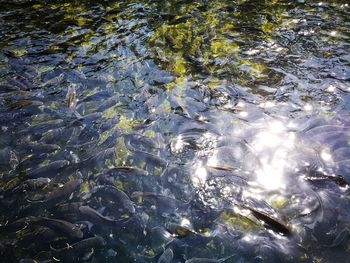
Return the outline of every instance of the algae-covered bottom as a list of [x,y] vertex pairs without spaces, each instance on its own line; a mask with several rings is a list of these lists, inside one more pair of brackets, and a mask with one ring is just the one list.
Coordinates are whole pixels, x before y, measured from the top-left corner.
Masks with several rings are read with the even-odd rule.
[[200,1],[90,1],[0,0],[0,257],[3,262],[274,262],[350,262],[350,121],[349,117],[350,103],[350,7],[347,1]]

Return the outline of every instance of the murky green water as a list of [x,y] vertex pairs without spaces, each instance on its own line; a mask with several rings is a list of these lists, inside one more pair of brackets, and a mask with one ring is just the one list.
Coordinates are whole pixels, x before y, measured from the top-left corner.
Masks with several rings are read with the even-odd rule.
[[0,1],[0,255],[4,262],[311,262],[350,262],[350,198],[349,194],[350,172],[350,7],[347,1],[150,1],[106,1]]

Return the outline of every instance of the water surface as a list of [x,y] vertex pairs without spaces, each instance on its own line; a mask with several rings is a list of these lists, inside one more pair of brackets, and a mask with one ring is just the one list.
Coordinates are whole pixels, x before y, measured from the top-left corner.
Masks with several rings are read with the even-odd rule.
[[195,258],[225,259],[229,262],[347,262],[350,257],[349,229],[350,135],[350,52],[350,8],[347,1],[154,1],[1,1],[0,12],[0,253],[6,262],[62,261],[87,262],[181,262]]

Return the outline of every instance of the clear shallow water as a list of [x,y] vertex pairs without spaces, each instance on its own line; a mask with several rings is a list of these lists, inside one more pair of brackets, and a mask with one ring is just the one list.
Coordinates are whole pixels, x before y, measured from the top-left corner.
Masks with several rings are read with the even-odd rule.
[[349,192],[347,184],[350,180],[349,113],[350,72],[349,67],[349,7],[346,2],[272,1],[141,1],[86,1],[47,3],[43,1],[15,3],[3,1],[0,8],[0,81],[1,131],[0,144],[1,200],[0,254],[9,262],[17,262],[23,259],[88,262],[184,262],[193,258],[222,259],[232,255],[226,262],[346,262],[349,257]]

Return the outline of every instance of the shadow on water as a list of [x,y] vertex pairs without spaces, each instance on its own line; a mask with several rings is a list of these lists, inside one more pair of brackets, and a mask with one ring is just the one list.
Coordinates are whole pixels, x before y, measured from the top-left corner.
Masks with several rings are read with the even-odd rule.
[[7,262],[318,262],[347,262],[350,252],[349,233],[350,132],[349,109],[350,73],[349,36],[349,4],[345,1],[166,1],[54,1],[0,1],[0,255]]

